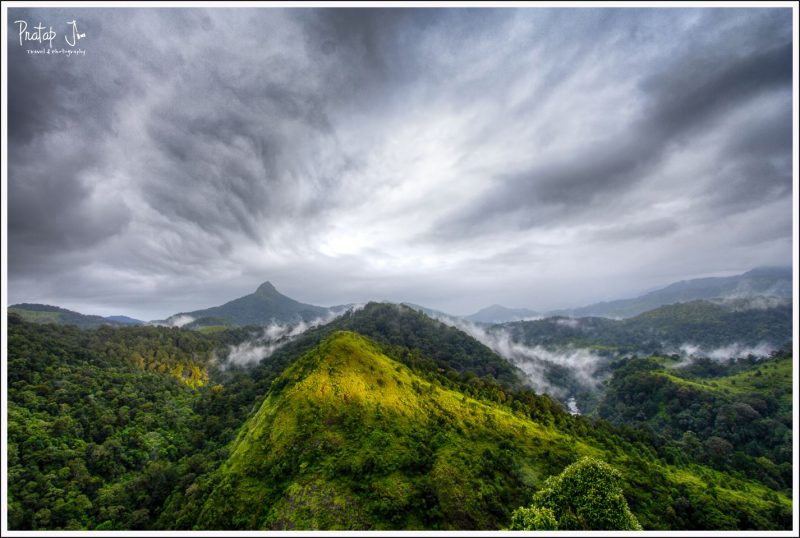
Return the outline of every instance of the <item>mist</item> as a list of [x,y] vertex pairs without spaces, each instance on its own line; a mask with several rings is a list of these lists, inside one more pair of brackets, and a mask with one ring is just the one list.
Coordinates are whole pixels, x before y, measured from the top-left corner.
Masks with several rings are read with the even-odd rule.
[[585,389],[595,389],[600,381],[597,374],[599,368],[606,359],[585,348],[566,347],[554,350],[539,345],[528,346],[514,340],[508,330],[501,326],[495,325],[488,329],[465,320],[446,316],[435,316],[435,319],[465,332],[503,357],[522,371],[529,385],[538,392],[547,393],[559,399],[564,399],[571,395],[571,391],[565,387],[554,384],[551,380],[554,368],[566,369],[578,384]]
[[228,346],[227,359],[220,362],[223,370],[230,366],[251,366],[272,355],[276,350],[292,341],[310,329],[325,325],[347,313],[352,313],[363,308],[365,304],[357,304],[342,310],[330,311],[327,315],[319,317],[307,322],[302,320],[285,324],[274,322],[266,326],[250,340],[237,345]]
[[679,348],[679,355],[685,359],[684,363],[693,359],[703,357],[722,362],[732,359],[753,356],[759,358],[765,358],[770,356],[777,348],[773,345],[766,342],[762,342],[755,345],[746,345],[739,343],[732,343],[725,346],[714,348],[708,348],[690,343],[684,343]]

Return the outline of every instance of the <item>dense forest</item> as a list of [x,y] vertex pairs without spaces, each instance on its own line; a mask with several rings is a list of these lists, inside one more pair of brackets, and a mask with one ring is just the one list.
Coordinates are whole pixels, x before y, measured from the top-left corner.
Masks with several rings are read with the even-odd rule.
[[[291,340],[254,366],[239,366],[229,359],[230,348],[258,336],[258,327],[228,328],[207,332],[165,327],[102,327],[84,330],[70,325],[34,324],[9,314],[8,367],[9,527],[13,529],[285,529],[318,528],[383,529],[615,528],[676,529],[786,529],[791,527],[791,357],[785,350],[764,361],[692,361],[679,366],[669,357],[628,358],[616,364],[596,417],[569,415],[557,401],[527,389],[517,368],[466,334],[403,306],[372,303]],[[614,495],[580,498],[563,494],[588,476],[607,481]]]
[[618,424],[628,424],[647,429],[667,440],[668,461],[678,461],[691,458],[718,469],[755,479],[790,495],[792,483],[792,358],[790,348],[773,353],[771,359],[759,361],[752,357],[723,363],[701,358],[684,366],[674,366],[674,359],[664,358],[633,359],[617,364],[604,398],[598,409],[598,415]]

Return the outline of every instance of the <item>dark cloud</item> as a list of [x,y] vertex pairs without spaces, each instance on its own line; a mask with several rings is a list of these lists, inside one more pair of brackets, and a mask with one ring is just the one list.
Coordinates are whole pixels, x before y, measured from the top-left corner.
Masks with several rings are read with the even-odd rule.
[[660,73],[647,83],[653,90],[652,115],[643,123],[649,128],[661,133],[665,141],[694,129],[708,128],[708,122],[739,105],[742,101],[775,88],[784,89],[792,81],[792,45],[790,41],[765,50],[756,50],[742,57],[725,58],[726,64],[701,72],[691,70],[689,74],[673,74],[682,64],[677,62],[670,70]]
[[[597,290],[626,294],[677,278],[790,261],[791,226],[791,10],[769,9],[54,9],[9,9],[8,74],[9,300],[56,303],[92,311],[156,318],[217,303],[247,292],[267,278],[302,301],[330,304],[387,298],[464,313],[495,302],[543,309],[602,299]],[[14,19],[64,28],[74,18],[86,36],[86,56],[67,59],[30,55],[17,43]]]
[[[784,103],[792,102],[785,90],[791,86],[792,68],[791,40],[776,45],[768,41],[766,48],[746,51],[728,47],[728,43],[715,42],[713,47],[729,51],[726,57],[716,57],[713,66],[697,60],[698,51],[689,50],[641,82],[643,115],[631,124],[621,136],[599,136],[591,143],[560,159],[536,164],[523,171],[500,177],[492,192],[458,214],[436,231],[435,236],[459,237],[465,229],[472,231],[492,226],[494,219],[500,218],[501,226],[507,226],[509,214],[513,212],[516,225],[523,228],[547,225],[557,218],[590,212],[596,203],[605,204],[647,177],[675,145],[690,143],[689,138],[694,132],[712,129],[715,121],[748,101],[777,91],[784,93]],[[750,191],[775,192],[762,186],[764,181],[776,183],[777,195],[785,195],[791,186],[791,165],[786,162],[777,167],[767,163],[742,163],[737,180],[743,187],[724,190],[736,199],[749,199]],[[759,148],[767,144],[778,145],[784,156],[789,155],[791,116],[787,115],[766,125],[755,116],[756,129],[767,130],[772,134],[743,150],[755,153],[755,158],[763,160],[765,154]],[[753,136],[736,134],[738,142],[730,145],[731,152],[721,157],[727,161],[743,159],[737,150]],[[613,117],[615,111],[606,111]]]

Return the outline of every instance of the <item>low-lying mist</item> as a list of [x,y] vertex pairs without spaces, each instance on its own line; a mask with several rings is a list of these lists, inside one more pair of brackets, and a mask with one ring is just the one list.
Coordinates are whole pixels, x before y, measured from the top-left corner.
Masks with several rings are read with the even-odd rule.
[[345,314],[354,312],[363,308],[364,304],[357,304],[342,310],[331,311],[326,315],[307,321],[299,320],[295,322],[285,323],[274,322],[266,326],[250,340],[237,345],[229,346],[226,356],[220,360],[220,367],[224,369],[230,366],[248,366],[253,365],[268,357],[278,349],[295,339],[310,329],[324,325]]
[[552,349],[539,345],[529,346],[514,340],[509,330],[501,325],[495,325],[487,328],[462,319],[444,316],[435,316],[439,321],[459,329],[468,334],[517,366],[525,375],[529,385],[538,392],[544,392],[563,400],[570,396],[577,390],[593,390],[601,380],[597,370],[606,359],[586,348],[568,347]]
[[775,346],[765,342],[762,342],[754,346],[750,346],[739,343],[732,343],[728,345],[711,349],[691,343],[685,343],[680,346],[677,354],[686,360],[691,360],[695,358],[704,357],[719,361],[725,361],[735,358],[741,358],[752,356],[759,358],[769,357],[777,348]]

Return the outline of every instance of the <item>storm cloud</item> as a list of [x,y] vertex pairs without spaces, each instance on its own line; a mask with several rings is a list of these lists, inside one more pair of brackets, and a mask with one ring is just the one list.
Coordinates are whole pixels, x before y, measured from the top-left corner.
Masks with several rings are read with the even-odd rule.
[[[790,9],[198,9],[13,9],[8,10],[8,301],[56,304],[88,313],[155,319],[220,303],[253,291],[265,279],[299,301],[327,305],[380,300],[407,301],[462,315],[493,303],[544,310],[627,296],[680,279],[742,272],[756,266],[792,263],[792,33]],[[19,42],[17,20],[54,27],[61,42],[69,20],[77,21],[86,55],[68,57],[27,53],[43,45]]]

